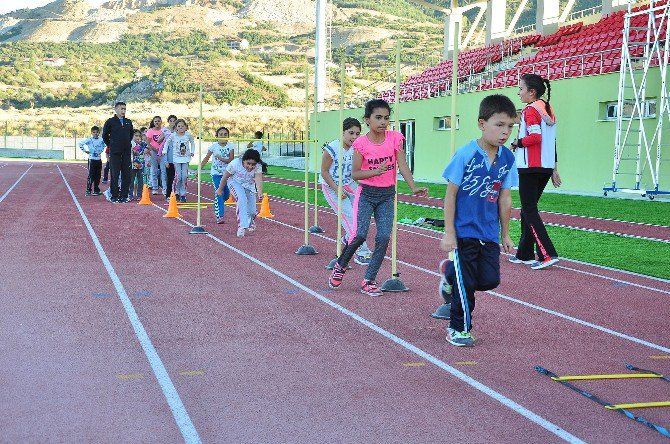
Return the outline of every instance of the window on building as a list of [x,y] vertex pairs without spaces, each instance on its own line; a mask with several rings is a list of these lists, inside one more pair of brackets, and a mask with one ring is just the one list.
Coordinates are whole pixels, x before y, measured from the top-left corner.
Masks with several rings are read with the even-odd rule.
[[[652,99],[644,102],[642,107],[643,111],[643,118],[656,118],[656,99]],[[605,120],[616,120],[618,116],[618,102],[608,102],[605,107]],[[633,115],[635,106],[633,101],[626,101],[623,105],[623,112],[622,117],[625,119],[630,119]]]
[[[444,116],[440,117],[434,117],[434,130],[440,131],[444,131],[452,129],[452,121],[451,116]],[[456,122],[456,129],[459,129],[460,118],[457,115]]]

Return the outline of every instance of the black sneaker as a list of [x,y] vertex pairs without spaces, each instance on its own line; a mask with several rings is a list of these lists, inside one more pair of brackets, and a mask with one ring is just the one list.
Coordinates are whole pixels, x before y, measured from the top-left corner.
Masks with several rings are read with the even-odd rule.
[[92,195],[94,196],[98,196],[102,194],[100,190],[97,190],[93,192]]
[[90,196],[91,195],[91,191],[89,190],[87,190],[85,194],[86,196]]

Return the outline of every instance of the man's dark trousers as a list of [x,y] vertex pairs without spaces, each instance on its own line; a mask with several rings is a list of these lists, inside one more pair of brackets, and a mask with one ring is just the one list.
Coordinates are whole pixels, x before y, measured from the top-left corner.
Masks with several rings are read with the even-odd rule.
[[[129,190],[131,177],[131,154],[129,150],[124,150],[121,152],[110,153],[110,161],[111,177],[110,186],[112,199],[119,199],[123,200],[127,198]],[[119,174],[121,174],[121,187],[119,190],[118,186]]]

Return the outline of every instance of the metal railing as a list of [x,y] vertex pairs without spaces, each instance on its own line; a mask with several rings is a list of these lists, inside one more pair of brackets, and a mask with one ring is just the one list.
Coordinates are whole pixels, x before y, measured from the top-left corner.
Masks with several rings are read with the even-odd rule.
[[[21,151],[34,150],[44,151],[43,156],[33,152],[30,157],[59,158],[67,160],[85,160],[89,157],[79,148],[79,142],[86,137],[77,133],[64,136],[38,135],[31,135],[27,133],[17,134],[6,132],[0,135],[0,149],[10,150],[20,155]],[[304,131],[269,133],[263,137],[264,144],[268,149],[262,156],[273,156],[304,157],[305,149],[304,143],[299,140],[305,140]],[[236,155],[243,153],[247,148],[247,142],[234,142]],[[206,154],[206,149],[212,142],[203,142],[203,155]],[[13,158],[14,153],[3,153]],[[284,142],[271,142],[275,140],[281,140]],[[197,147],[198,141],[196,137],[195,142]]]

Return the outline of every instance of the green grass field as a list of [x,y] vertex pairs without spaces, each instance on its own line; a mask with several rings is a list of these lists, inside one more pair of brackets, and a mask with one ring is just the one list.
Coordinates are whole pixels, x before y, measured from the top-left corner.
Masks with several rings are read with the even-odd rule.
[[[546,227],[561,256],[568,258],[663,278],[670,279],[670,244],[581,231],[555,227]],[[546,193],[539,204],[542,210],[578,215],[606,218],[668,226],[670,222],[670,203],[666,202],[567,195]],[[398,219],[408,218],[414,220],[420,217],[443,218],[441,209],[425,208],[399,203],[398,208]],[[298,187],[266,182],[263,190],[271,195],[302,202],[304,198],[304,190]],[[304,171],[274,166],[270,166],[271,177],[304,180]],[[443,197],[446,185],[432,184],[422,184],[429,187],[430,195],[434,197]],[[510,234],[515,243],[519,239],[520,233],[519,221],[511,221]],[[329,206],[320,191],[318,205],[325,207]],[[409,192],[407,185],[401,182],[399,186],[399,192]],[[514,207],[519,207],[518,193],[513,192]],[[210,181],[210,175],[202,173],[203,180]],[[314,196],[311,190],[310,197]]]

